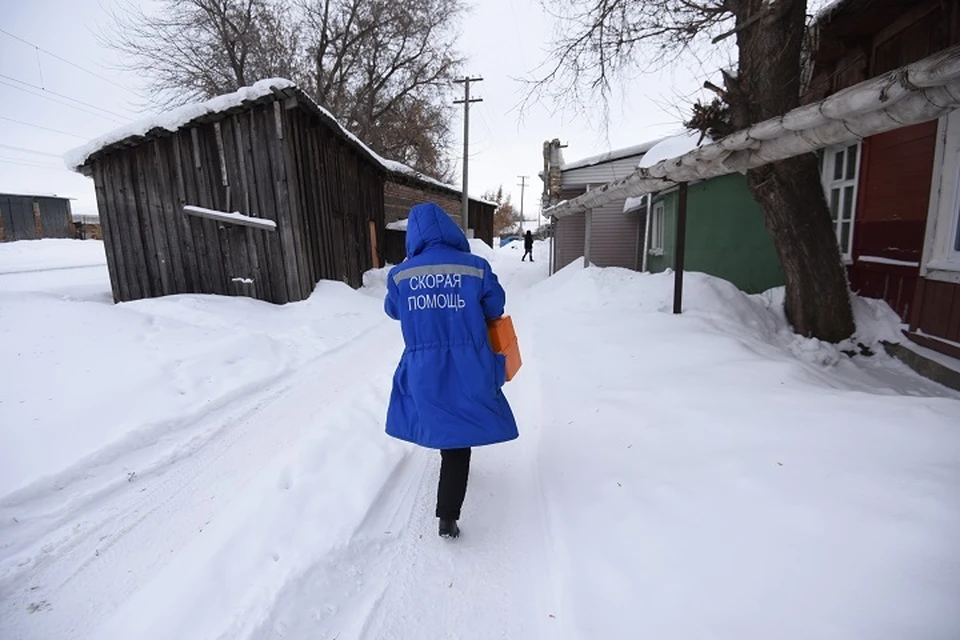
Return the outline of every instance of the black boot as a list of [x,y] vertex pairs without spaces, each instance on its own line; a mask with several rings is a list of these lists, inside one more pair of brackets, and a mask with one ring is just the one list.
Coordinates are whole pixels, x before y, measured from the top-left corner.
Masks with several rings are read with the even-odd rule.
[[439,533],[440,537],[449,538],[458,538],[460,531],[456,520],[450,519],[443,519],[441,518],[439,522]]

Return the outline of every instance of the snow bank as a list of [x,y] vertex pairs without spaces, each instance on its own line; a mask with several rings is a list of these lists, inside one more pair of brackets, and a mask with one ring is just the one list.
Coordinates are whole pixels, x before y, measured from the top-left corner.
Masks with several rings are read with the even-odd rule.
[[388,264],[381,268],[369,270],[363,274],[363,292],[369,295],[382,298],[386,296],[388,275],[394,265]]
[[[0,453],[0,498],[42,480],[55,484],[67,482],[87,466],[164,441],[158,460],[193,436],[191,432],[177,433],[206,414],[261,389],[382,321],[379,301],[339,283],[321,282],[307,301],[279,307],[251,299],[197,295],[174,296],[113,305],[105,267],[95,268],[96,293],[89,292],[90,282],[84,281],[79,295],[62,282],[76,272],[77,262],[104,260],[100,241],[44,241],[0,245],[0,359],[4,364],[0,387]],[[45,268],[46,273],[9,274],[9,270]]]
[[496,254],[496,250],[492,248],[482,240],[474,238],[469,240],[471,253],[479,256],[491,263],[495,261]]
[[880,342],[901,343],[904,339],[902,331],[907,328],[893,309],[883,300],[862,297],[854,295],[851,300],[857,330],[854,340],[870,344],[875,344]]
[[103,242],[95,240],[43,239],[0,243],[0,275],[106,265],[106,259]]
[[[508,389],[541,482],[548,573],[539,585],[551,598],[540,614],[551,613],[550,638],[630,637],[748,639],[770,638],[949,638],[960,633],[954,603],[960,593],[960,509],[955,488],[960,485],[960,406],[957,394],[921,378],[882,353],[871,358],[842,356],[827,364],[796,356],[779,307],[778,291],[751,297],[718,280],[690,272],[685,278],[683,315],[671,314],[672,275],[639,274],[616,269],[567,269],[529,292],[515,316],[526,367]],[[871,304],[881,317],[876,326],[889,326],[885,311]]]
[[695,149],[702,144],[708,144],[712,142],[708,137],[704,138],[703,143],[698,143],[702,134],[698,131],[686,131],[682,133],[662,140],[648,150],[637,165],[640,169],[650,167],[664,160],[681,156]]

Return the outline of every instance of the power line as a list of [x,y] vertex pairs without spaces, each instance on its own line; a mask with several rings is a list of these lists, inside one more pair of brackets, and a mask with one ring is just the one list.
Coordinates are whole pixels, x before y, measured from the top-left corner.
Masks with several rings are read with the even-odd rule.
[[127,120],[128,116],[123,115],[84,101],[47,89],[43,86],[38,86],[0,73],[0,77],[53,95],[109,114]]
[[39,168],[55,170],[66,170],[65,166],[58,166],[50,164],[46,164],[26,162],[19,160],[0,157],[0,163],[22,166],[32,168]]
[[0,79],[0,84],[22,91],[30,95],[47,99],[57,104],[69,107],[81,112],[108,120],[117,124],[122,124],[123,122],[110,116],[83,108],[44,94],[13,84],[4,80]]
[[22,152],[58,158],[58,159],[63,156],[60,154],[51,153],[32,149],[10,145],[0,143],[0,148]]
[[0,159],[5,160],[11,162],[22,162],[31,164],[35,164],[49,166],[58,166],[57,163],[52,162],[41,159],[30,159],[11,157],[0,156]]
[[77,138],[86,140],[89,137],[75,134],[46,127],[21,121],[6,117],[0,115],[0,120],[3,120],[26,126],[48,131]]
[[123,89],[135,95],[139,96],[135,91],[100,74],[83,67],[73,62],[39,46],[15,35],[1,28],[0,32],[22,43],[33,47],[37,50],[45,53],[50,56],[68,64],[89,74],[113,85]]

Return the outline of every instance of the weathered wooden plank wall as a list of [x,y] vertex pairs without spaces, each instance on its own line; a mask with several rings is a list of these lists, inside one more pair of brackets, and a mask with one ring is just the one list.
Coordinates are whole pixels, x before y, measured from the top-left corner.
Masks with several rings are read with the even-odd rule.
[[495,206],[484,204],[478,201],[470,200],[469,205],[468,225],[474,232],[474,237],[482,240],[492,248],[494,231],[493,226],[494,212]]
[[[291,194],[301,194],[294,208],[294,226],[297,231],[296,243],[304,262],[303,269],[308,276],[303,280],[312,292],[314,284],[321,279],[341,280],[355,287],[362,286],[362,274],[373,266],[368,224],[371,220],[382,237],[384,225],[383,184],[382,170],[310,113],[295,107],[295,103],[282,110],[282,120],[285,131],[289,132],[283,139],[286,180]],[[378,237],[378,249],[384,238]]]
[[[308,297],[319,279],[334,279],[360,287],[363,273],[373,266],[369,221],[383,235],[383,169],[334,132],[314,114],[290,99],[284,105],[280,99],[221,116],[164,137],[138,141],[95,157],[91,167],[100,209],[114,298],[118,301],[187,292],[250,296],[280,304]],[[186,204],[275,220],[277,231],[266,231],[183,214]]]

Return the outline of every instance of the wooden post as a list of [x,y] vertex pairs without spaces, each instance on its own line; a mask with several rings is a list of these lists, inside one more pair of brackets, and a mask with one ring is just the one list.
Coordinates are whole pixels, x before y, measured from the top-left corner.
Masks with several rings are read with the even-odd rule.
[[377,248],[377,240],[376,225],[375,221],[371,220],[368,223],[369,230],[370,244],[373,268],[375,269],[379,269],[380,265]]
[[674,261],[675,277],[673,314],[681,314],[685,248],[685,236],[687,213],[687,191],[688,185],[685,181],[679,184],[679,198]]
[[39,203],[37,201],[33,201],[33,207],[32,205],[35,226],[36,238],[41,239],[44,237],[43,232],[43,227]]
[[591,253],[592,209],[587,209],[584,214],[585,218],[585,231],[584,235],[583,264],[584,268],[588,268],[591,263]]

